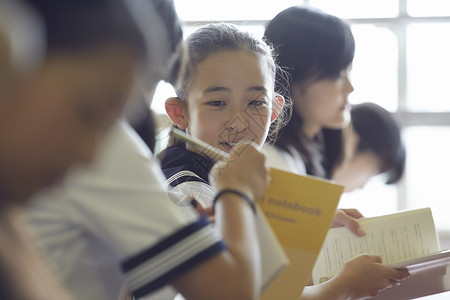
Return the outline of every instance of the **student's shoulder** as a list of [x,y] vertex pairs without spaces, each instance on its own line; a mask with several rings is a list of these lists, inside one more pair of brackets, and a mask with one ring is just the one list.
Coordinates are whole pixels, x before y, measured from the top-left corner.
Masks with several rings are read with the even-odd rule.
[[288,154],[286,151],[282,150],[274,145],[269,143],[267,143],[263,145],[262,149],[266,155],[266,157],[271,167],[280,168],[284,169],[288,167],[287,165],[288,163],[286,157]]
[[[127,184],[148,186],[149,182],[157,182],[163,179],[159,165],[159,163],[145,143],[140,138],[126,121],[119,120],[110,128],[106,135],[100,142],[96,150],[95,156],[89,165],[83,165],[77,166],[71,169],[66,177],[66,182],[70,182],[69,186],[88,186],[93,187],[97,184],[100,186],[106,185],[119,187]],[[116,185],[116,183],[121,183],[121,185]]]
[[161,168],[167,179],[171,179],[169,183],[170,185],[175,186],[183,182],[190,181],[199,181],[208,184],[208,174],[214,163],[213,161],[206,157],[188,150],[182,146],[174,145],[166,148],[161,158]]
[[115,152],[115,150],[122,152],[125,151],[130,152],[139,153],[145,156],[150,156],[151,152],[149,148],[139,136],[135,130],[124,120],[118,120],[111,128],[104,139],[101,141],[100,148],[101,152]]
[[275,168],[291,172],[298,174],[306,174],[306,167],[302,158],[298,153],[293,147],[289,146],[287,150],[281,149],[270,143],[265,143],[262,148],[266,155],[269,163],[269,166]]

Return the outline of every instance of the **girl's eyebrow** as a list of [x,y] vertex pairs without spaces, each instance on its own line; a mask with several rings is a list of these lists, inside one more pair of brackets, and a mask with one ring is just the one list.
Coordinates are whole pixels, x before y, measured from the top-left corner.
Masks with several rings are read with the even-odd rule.
[[247,87],[247,91],[257,91],[264,92],[266,95],[268,92],[268,90],[263,86],[253,86],[248,88]]
[[209,87],[203,90],[203,93],[206,94],[216,92],[231,92],[231,89],[226,87],[220,86],[211,86],[213,87]]
[[[216,92],[231,92],[231,89],[226,87],[220,86],[214,86],[204,89],[203,92],[204,94]],[[268,92],[268,90],[263,86],[252,86],[248,88],[247,87],[246,91],[261,91],[267,94]]]

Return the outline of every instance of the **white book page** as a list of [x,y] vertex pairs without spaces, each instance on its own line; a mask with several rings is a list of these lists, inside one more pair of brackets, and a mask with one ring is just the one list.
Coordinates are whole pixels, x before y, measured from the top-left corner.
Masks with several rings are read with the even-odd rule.
[[439,241],[436,232],[430,208],[425,208],[416,210],[406,211],[378,217],[361,219],[360,224],[367,234],[363,237],[359,237],[351,233],[348,229],[343,227],[330,229],[313,270],[313,277],[314,283],[319,283],[336,274],[340,271],[347,260],[364,253],[381,256],[383,263],[388,264],[423,256],[436,252],[440,250]]
[[288,257],[271,228],[264,215],[264,212],[257,205],[257,217],[256,215],[257,232],[260,244],[262,265],[261,264],[263,290],[269,286],[280,273],[289,263]]

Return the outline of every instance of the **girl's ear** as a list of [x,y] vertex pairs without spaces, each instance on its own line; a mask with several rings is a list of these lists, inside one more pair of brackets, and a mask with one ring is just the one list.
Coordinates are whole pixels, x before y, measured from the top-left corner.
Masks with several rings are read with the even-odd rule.
[[177,97],[170,97],[172,98],[168,98],[165,102],[165,109],[167,114],[171,121],[181,129],[183,130],[187,128],[188,124],[188,121],[184,103]]
[[276,94],[274,98],[274,99],[272,107],[271,122],[272,122],[277,118],[283,107],[284,103],[284,98],[282,95],[278,94]]

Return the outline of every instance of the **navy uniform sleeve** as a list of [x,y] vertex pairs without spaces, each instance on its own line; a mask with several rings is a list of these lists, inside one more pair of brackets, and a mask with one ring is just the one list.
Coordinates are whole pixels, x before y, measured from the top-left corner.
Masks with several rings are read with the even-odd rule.
[[129,287],[135,297],[142,297],[171,282],[178,276],[217,254],[225,249],[225,245],[221,241],[219,236],[211,227],[206,218],[202,218],[195,222],[175,232],[171,235],[163,239],[155,245],[134,256],[127,259],[121,264]]

